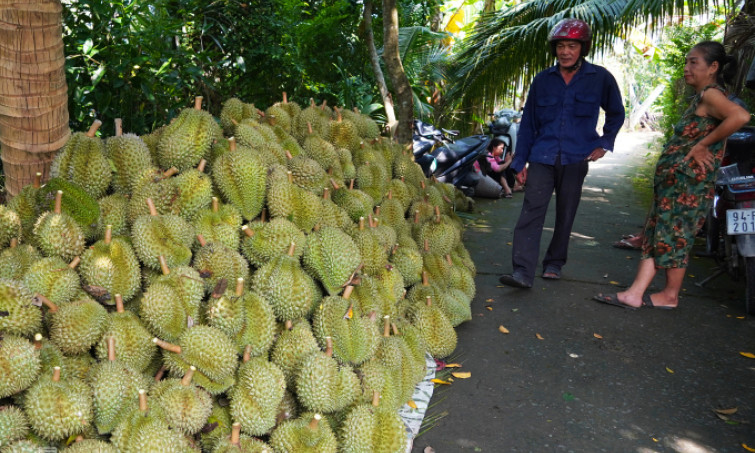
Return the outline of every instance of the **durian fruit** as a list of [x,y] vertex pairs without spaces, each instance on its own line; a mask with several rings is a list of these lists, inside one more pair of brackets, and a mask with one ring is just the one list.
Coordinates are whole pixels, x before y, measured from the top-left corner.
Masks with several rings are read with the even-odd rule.
[[0,280],[0,313],[4,314],[0,318],[0,334],[7,334],[25,336],[30,336],[39,331],[42,326],[42,312],[35,304],[33,295],[25,285],[19,281],[2,278]]
[[376,351],[379,343],[380,334],[374,321],[354,307],[349,300],[354,286],[348,285],[344,291],[343,297],[335,296],[326,297],[315,311],[312,323],[316,335],[321,345],[326,345],[326,338],[331,338],[333,345],[333,355],[341,364],[358,365],[372,358]]
[[342,182],[345,181],[349,181],[356,178],[357,172],[356,166],[354,165],[352,153],[349,149],[341,148],[336,150],[339,158],[339,162],[343,178]]
[[294,102],[289,102],[286,92],[282,92],[282,100],[279,106],[284,109],[288,114],[293,121],[296,117],[301,113],[301,107],[298,103]]
[[114,301],[110,295],[120,294],[127,303],[140,289],[141,275],[139,262],[130,244],[125,238],[118,237],[112,238],[112,225],[107,225],[104,238],[97,242],[85,251],[82,257],[81,268],[81,275],[86,285],[101,287],[106,290],[108,295],[100,301],[109,305],[113,305]]
[[153,403],[161,408],[170,427],[189,435],[195,434],[201,430],[212,412],[212,398],[209,393],[190,381],[197,369],[191,365],[187,371],[181,379],[171,378],[156,382],[149,392]]
[[393,162],[393,175],[395,179],[399,179],[403,181],[408,185],[413,186],[415,191],[422,185],[420,184],[426,180],[425,175],[421,167],[416,163],[411,155],[407,153],[402,153],[401,155],[397,156]]
[[339,432],[339,450],[346,453],[399,453],[406,451],[407,437],[405,425],[397,411],[380,405],[380,394],[376,391],[371,405],[361,404],[352,408],[346,416]]
[[152,340],[159,346],[164,349],[163,354],[165,365],[173,375],[183,376],[191,365],[197,367],[193,377],[196,383],[214,395],[224,392],[234,384],[234,376],[238,363],[238,359],[235,346],[230,338],[218,329],[208,326],[197,325],[184,331],[175,346],[156,338]]
[[385,197],[380,203],[380,213],[379,218],[381,219],[382,223],[393,227],[396,231],[403,231],[406,224],[405,214],[406,208],[398,199],[393,197],[393,190],[389,189]]
[[398,244],[392,249],[389,258],[389,262],[402,276],[406,285],[411,286],[417,283],[421,280],[421,275],[423,268],[423,257],[416,248],[408,246],[402,246]]
[[331,295],[339,294],[349,281],[362,262],[361,251],[352,238],[341,230],[331,226],[323,226],[310,234],[308,238],[308,246],[303,257],[304,267],[322,283],[327,292]]
[[147,329],[135,313],[124,310],[123,300],[120,294],[115,294],[116,312],[108,314],[107,326],[102,337],[95,347],[95,354],[98,360],[103,361],[108,357],[108,339],[113,337],[115,352],[119,361],[128,367],[140,372],[144,371],[149,365],[156,354],[158,348],[152,342],[153,335]]
[[54,209],[56,196],[58,191],[63,191],[61,202],[61,212],[70,216],[81,228],[86,238],[91,239],[96,236],[98,229],[98,223],[100,216],[100,209],[96,199],[89,194],[81,187],[62,178],[52,178],[38,191],[38,201],[39,209],[43,211],[53,211]]
[[264,205],[267,171],[260,159],[252,152],[244,150],[236,150],[234,141],[229,139],[231,148],[229,152],[218,158],[213,164],[212,177],[215,184],[222,195],[225,201],[237,208],[242,217],[247,220],[251,220],[259,215]]
[[341,365],[332,357],[333,353],[332,339],[326,337],[326,352],[319,351],[312,353],[303,359],[297,373],[295,382],[296,392],[300,403],[309,410],[325,413],[330,413],[342,410],[353,403],[359,394],[360,385],[359,380],[351,367],[347,365]]
[[221,243],[230,248],[235,249],[239,248],[240,237],[239,232],[242,222],[241,216],[237,209],[231,205],[227,204],[220,205],[217,197],[212,197],[211,208],[205,208],[200,210],[195,217],[193,223],[194,228],[197,234],[202,236],[209,242],[216,242]]
[[111,444],[102,440],[94,439],[85,439],[77,440],[69,446],[60,451],[64,453],[118,453],[118,450]]
[[329,118],[320,107],[315,104],[314,99],[310,99],[310,104],[299,112],[294,118],[294,122],[292,131],[292,135],[297,138],[300,142],[304,142],[310,136],[315,135],[327,144],[325,139],[328,135],[329,123]]
[[373,199],[363,191],[351,188],[341,187],[334,181],[330,181],[334,189],[331,196],[334,203],[342,208],[346,211],[353,221],[358,222],[361,217],[365,218],[372,213],[375,204]]
[[91,389],[84,381],[71,377],[61,380],[59,367],[55,367],[53,376],[44,375],[32,386],[27,391],[24,410],[35,433],[48,440],[53,441],[63,440],[76,435],[84,431],[87,425],[91,423],[93,415]]
[[50,168],[51,177],[61,177],[80,186],[95,199],[102,197],[106,192],[112,180],[112,171],[110,165],[104,153],[104,145],[101,139],[95,136],[96,132],[103,122],[95,120],[87,133],[78,132],[73,134],[61,151],[57,154]]
[[138,136],[134,134],[122,134],[122,120],[116,117],[115,122],[116,135],[105,140],[105,154],[112,163],[114,171],[113,180],[112,182],[114,190],[122,194],[130,194],[133,189],[133,184],[139,175],[153,166],[152,157],[149,149],[145,142]]
[[104,197],[99,200],[100,214],[95,233],[95,237],[101,238],[105,236],[105,230],[110,224],[113,236],[128,236],[130,232],[128,220],[128,215],[129,199],[121,194],[117,193]]
[[452,353],[456,347],[457,341],[457,335],[450,322],[440,308],[432,304],[432,299],[428,296],[425,304],[418,308],[413,317],[412,322],[417,326],[426,345],[428,353],[435,358],[442,358],[446,357]]
[[147,205],[150,211],[150,215],[137,217],[132,227],[132,238],[137,256],[144,265],[156,270],[160,269],[159,257],[164,255],[168,267],[185,266],[189,264],[192,256],[191,249],[194,235],[192,227],[183,219],[175,215],[159,215],[151,199],[147,199]]
[[7,204],[8,208],[16,212],[21,223],[22,236],[23,242],[29,242],[32,238],[32,231],[35,223],[40,213],[38,199],[38,195],[41,184],[42,173],[38,172],[34,175],[33,183],[22,188],[18,194],[9,200]]
[[292,119],[287,110],[280,103],[276,103],[268,108],[265,112],[264,121],[271,126],[279,126],[288,133],[291,133],[292,123]]
[[434,283],[430,284],[427,271],[422,271],[422,282],[413,286],[408,292],[406,300],[410,306],[408,312],[409,316],[413,316],[415,310],[426,304],[427,297],[431,298],[434,304],[440,308],[454,327],[462,323],[472,319],[470,303],[470,300],[465,297],[460,299],[457,295],[452,293],[452,288],[444,287],[442,282]]
[[183,109],[175,119],[165,129],[162,133],[157,148],[157,162],[161,168],[175,167],[182,171],[196,166],[203,157],[207,156],[214,140],[222,136],[222,130],[213,117],[207,112],[201,109],[202,97],[198,95],[195,99],[194,108]]
[[138,408],[134,408],[127,412],[122,421],[113,432],[111,441],[121,453],[141,453],[155,451],[167,453],[184,453],[191,450],[188,441],[179,431],[170,429],[164,418],[165,416],[162,410],[155,405],[149,406],[147,401],[146,390],[139,389],[139,403]]
[[220,281],[224,279],[232,282],[240,278],[246,281],[249,277],[249,265],[242,255],[235,249],[230,248],[220,243],[206,242],[203,236],[199,235],[197,237],[200,247],[195,254],[192,263],[192,267],[197,270],[205,283],[205,289],[208,293],[212,291]]
[[323,196],[321,200],[322,206],[320,221],[320,226],[328,226],[340,228],[345,232],[351,232],[354,228],[354,223],[347,212],[342,208],[333,202],[330,197],[330,190],[326,187],[323,191]]
[[286,389],[285,376],[278,366],[263,357],[249,359],[245,357],[245,361],[239,368],[237,375],[237,382],[229,394],[231,400],[230,409],[233,419],[241,424],[242,431],[248,435],[259,436],[269,433],[276,424],[279,406],[283,398]]
[[388,190],[390,179],[390,171],[383,165],[369,161],[357,167],[356,178],[356,184],[358,188],[366,193],[375,200],[382,200]]
[[299,258],[307,249],[307,237],[293,222],[281,217],[270,219],[270,222],[255,222],[254,229],[247,225],[240,227],[244,235],[241,244],[241,251],[251,264],[258,267],[264,265],[276,256],[287,254],[292,242],[297,244],[294,257]]
[[443,255],[449,254],[460,240],[459,232],[449,221],[442,218],[439,207],[435,205],[435,216],[433,220],[425,222],[417,231],[415,238],[418,243],[424,243],[426,239],[429,246],[428,252]]
[[304,155],[293,156],[289,153],[287,156],[287,168],[292,174],[294,184],[301,188],[312,192],[318,195],[322,195],[323,188],[325,187],[328,180],[327,174],[320,164],[316,161]]
[[26,244],[19,246],[17,238],[10,241],[10,246],[0,253],[0,278],[16,280],[22,280],[26,272],[32,264],[41,259],[41,255],[37,249],[30,245]]
[[366,227],[366,219],[363,217],[359,219],[359,228],[352,233],[352,238],[354,242],[359,250],[362,261],[364,272],[369,275],[377,275],[388,264],[388,252],[380,243],[373,229]]
[[319,413],[309,417],[305,415],[300,418],[284,421],[273,431],[270,438],[270,442],[276,452],[285,453],[336,453],[338,449],[338,445],[337,440],[332,430],[327,422],[321,422],[322,417]]
[[241,423],[237,422],[232,424],[232,429],[230,435],[225,436],[218,441],[214,449],[212,449],[212,453],[272,453],[272,447],[260,440],[246,435],[241,435]]
[[249,355],[255,357],[267,354],[275,339],[276,331],[276,321],[274,311],[268,302],[258,294],[252,291],[248,291],[241,296],[239,302],[242,308],[243,314],[243,323],[240,331],[235,335],[231,337],[238,347],[238,351]]
[[165,264],[164,258],[160,257],[163,275],[155,279],[142,296],[139,306],[139,311],[141,319],[152,333],[168,341],[176,341],[190,326],[199,321],[200,311],[199,307],[205,292],[204,283],[198,273],[192,268],[183,266],[171,269]]
[[4,248],[8,246],[12,238],[20,239],[22,235],[22,231],[21,218],[16,212],[4,205],[0,205],[0,248]]
[[73,218],[61,212],[61,207],[63,192],[59,190],[56,195],[55,206],[53,212],[47,212],[41,215],[37,221],[34,228],[34,238],[40,249],[45,256],[60,256],[65,262],[70,262],[73,258],[82,254],[84,250],[85,242],[83,231]]
[[235,124],[240,122],[245,119],[249,118],[256,121],[260,118],[258,111],[253,104],[247,104],[237,98],[229,98],[224,102],[219,115],[220,124],[224,133],[228,135],[233,135],[235,128]]
[[29,431],[29,423],[23,411],[17,407],[12,405],[0,406],[0,449],[6,447],[11,443],[20,439],[24,439]]
[[365,140],[373,140],[379,138],[380,134],[380,128],[376,122],[371,118],[368,115],[360,113],[356,107],[354,107],[353,111],[344,110],[342,113],[344,117],[350,120],[356,127],[360,137]]
[[149,150],[150,154],[152,158],[152,162],[157,162],[158,152],[158,146],[160,138],[162,134],[166,128],[166,126],[160,126],[153,130],[151,133],[140,136],[142,140],[147,146]]
[[244,306],[241,299],[244,291],[244,279],[239,277],[236,281],[235,291],[225,290],[228,285],[226,279],[221,279],[218,283],[206,305],[205,310],[205,319],[208,325],[215,327],[222,331],[231,338],[235,339],[244,327],[248,318],[245,315]]
[[75,269],[80,261],[77,256],[71,263],[67,264],[59,257],[49,257],[41,259],[30,266],[23,278],[23,281],[29,290],[34,294],[41,294],[49,299],[56,304],[63,304],[72,300],[81,287],[79,275]]
[[[383,337],[380,345],[375,355],[375,359],[391,373],[390,379],[394,388],[391,392],[391,397],[386,400],[386,406],[392,406],[398,408],[411,398],[417,383],[424,377],[424,356],[417,358],[404,336],[399,335],[397,326],[389,322],[389,317],[385,317]],[[390,336],[391,328],[394,334]]]
[[[88,351],[90,347],[100,340],[107,325],[107,312],[102,305],[90,298],[84,298],[61,305],[57,310],[53,312],[50,321],[50,339],[66,354],[71,355],[80,354]],[[37,294],[38,299],[43,297]]]
[[150,384],[148,376],[116,359],[116,352],[115,347],[117,339],[111,336],[107,338],[108,350],[107,359],[99,362],[92,369],[88,377],[88,381],[92,388],[94,418],[94,422],[99,434],[111,433],[121,421],[128,411],[138,400],[139,389],[148,388]]
[[291,243],[288,254],[275,257],[256,271],[252,277],[252,288],[270,303],[277,317],[281,321],[307,317],[314,306],[321,300],[322,296],[319,288],[315,282],[301,267],[299,260],[294,257],[296,243]]
[[202,158],[196,168],[187,169],[183,171],[174,178],[174,183],[178,190],[178,196],[175,202],[175,212],[187,221],[192,221],[199,211],[210,206],[213,193],[213,184],[211,178],[203,172],[207,161]]
[[[200,431],[198,435],[200,444],[203,451],[214,451],[216,446],[225,445],[225,441],[231,433],[233,421],[230,415],[229,405],[225,401],[221,406],[216,399],[213,403],[213,407],[205,425]],[[240,433],[240,424],[238,430]]]
[[235,124],[235,128],[233,134],[240,146],[256,149],[263,147],[265,145],[266,139],[261,130],[257,121],[253,120],[243,120]]
[[270,355],[271,361],[279,367],[284,373],[288,387],[293,388],[296,374],[303,359],[310,354],[320,350],[317,341],[312,332],[309,322],[301,320],[294,323],[287,321],[284,329],[280,334],[274,345]]
[[133,190],[128,206],[128,220],[132,225],[138,217],[151,214],[147,203],[147,199],[151,199],[156,209],[159,214],[178,214],[175,201],[179,198],[180,194],[176,183],[176,179],[171,177],[179,172],[178,168],[173,167],[163,172],[156,168],[151,168],[145,171],[134,181]]
[[302,148],[306,156],[318,162],[322,168],[326,171],[338,164],[340,164],[340,157],[334,146],[329,142],[316,133],[310,132],[302,144]]
[[[25,390],[37,380],[41,369],[40,355],[34,344],[25,338],[12,335],[0,336],[0,398],[14,395]],[[0,422],[4,413],[0,410]],[[0,434],[2,431],[2,423],[0,423]],[[0,445],[2,445],[2,436],[0,436]]]
[[418,194],[418,190],[412,186],[409,185],[399,178],[394,177],[390,182],[389,187],[389,192],[394,199],[401,203],[403,207],[404,213],[408,210],[413,200]]

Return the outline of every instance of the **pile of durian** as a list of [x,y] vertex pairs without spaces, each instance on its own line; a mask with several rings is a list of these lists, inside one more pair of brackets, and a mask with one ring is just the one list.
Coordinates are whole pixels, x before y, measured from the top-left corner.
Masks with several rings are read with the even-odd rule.
[[426,178],[408,150],[381,137],[377,124],[364,114],[311,103],[304,108],[285,99],[263,112],[235,98],[227,100],[218,119],[201,109],[201,98],[169,124],[141,137],[120,131],[105,139],[96,136],[99,121],[87,132],[76,132],[54,161],[48,183],[30,185],[0,209],[0,452],[33,452],[48,446],[67,452],[403,452],[408,436],[397,410],[411,400],[415,385],[426,376],[426,356],[446,358],[456,347],[455,326],[471,318],[475,267],[461,240],[462,222],[455,212],[468,209],[469,200],[451,186]]

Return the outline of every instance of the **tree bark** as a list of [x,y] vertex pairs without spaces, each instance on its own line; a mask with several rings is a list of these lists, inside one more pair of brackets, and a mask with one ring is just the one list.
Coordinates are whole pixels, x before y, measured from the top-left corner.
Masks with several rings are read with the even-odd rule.
[[413,107],[413,95],[410,84],[403,67],[400,56],[398,37],[398,15],[396,5],[396,0],[383,0],[384,46],[383,59],[394,90],[398,124],[396,130],[397,139],[399,143],[410,143],[412,139]]
[[372,27],[372,11],[373,9],[372,0],[365,0],[364,5],[364,11],[363,18],[365,27],[366,41],[368,47],[371,63],[378,87],[380,93],[382,98],[386,114],[386,122],[389,127],[396,124],[396,117],[392,98],[385,81],[385,77],[381,68],[376,46],[374,40],[374,35]]

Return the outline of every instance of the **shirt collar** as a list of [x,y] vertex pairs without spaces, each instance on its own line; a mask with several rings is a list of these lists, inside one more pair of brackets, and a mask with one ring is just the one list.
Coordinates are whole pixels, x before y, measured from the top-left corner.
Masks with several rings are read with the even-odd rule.
[[[587,61],[588,60],[583,60],[582,66],[578,72],[578,74],[581,73],[595,73],[596,71],[595,66]],[[558,64],[556,64],[551,67],[548,70],[549,73],[557,73],[558,69]]]

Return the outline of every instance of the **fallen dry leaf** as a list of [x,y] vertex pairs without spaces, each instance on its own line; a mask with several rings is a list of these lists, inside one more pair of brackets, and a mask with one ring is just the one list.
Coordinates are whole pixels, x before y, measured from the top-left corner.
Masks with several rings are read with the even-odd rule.
[[417,409],[417,404],[412,400],[408,400],[406,404],[413,409]]
[[609,283],[613,285],[617,285],[620,283],[616,281],[610,281]]
[[450,385],[450,382],[435,378],[436,379],[431,379],[431,382],[438,384],[446,385]]
[[739,316],[737,317],[735,318],[737,319],[746,319],[745,316]]
[[510,246],[511,244],[512,246],[512,242],[507,242],[506,244]]
[[461,379],[467,379],[471,377],[471,372],[454,372],[450,373],[455,377]]
[[728,416],[718,413],[716,413],[716,416],[722,420],[727,421],[731,420],[730,419]]
[[462,366],[461,364],[457,363],[452,363],[444,365],[446,366],[444,367],[448,368],[461,368]]
[[490,306],[486,306],[485,308],[489,311],[491,311],[494,309]]
[[737,412],[738,408],[734,407],[735,408],[723,409],[714,409],[715,412],[719,414],[727,415],[731,415]]
[[424,449],[423,453],[435,453],[435,451],[432,447],[428,446]]
[[665,368],[668,373],[673,374],[674,374],[674,371],[668,367]]
[[745,357],[755,359],[755,354],[748,352],[740,352],[741,355]]
[[600,335],[596,333],[593,334],[595,338],[599,339],[603,339],[604,338]]
[[494,299],[490,298],[485,300],[487,301],[485,302],[494,302]]
[[536,333],[536,338],[540,340],[544,340],[544,338],[538,333]]
[[508,334],[510,333],[508,329],[501,325],[500,325],[498,329],[501,333]]
[[755,448],[749,447],[747,444],[743,443],[741,444],[744,449],[750,452],[755,452]]

